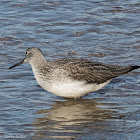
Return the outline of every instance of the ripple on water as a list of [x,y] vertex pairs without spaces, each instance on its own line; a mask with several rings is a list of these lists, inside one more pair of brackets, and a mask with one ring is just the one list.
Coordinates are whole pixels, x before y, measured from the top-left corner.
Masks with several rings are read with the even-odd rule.
[[140,100],[139,96],[140,82],[139,69],[127,75],[116,78],[108,85],[104,88],[96,93],[92,93],[80,100],[73,100],[61,98],[51,94],[41,88],[36,82],[28,64],[24,64],[20,67],[10,70],[7,68],[24,58],[24,51],[29,47],[35,46],[41,49],[46,57],[51,60],[69,56],[83,57],[92,60],[106,63],[124,65],[139,65],[139,51],[140,53],[139,28],[140,19],[139,16],[140,12],[139,8],[140,4],[137,0],[133,1],[127,1],[123,2],[119,0],[117,1],[89,1],[91,0],[83,1],[82,0],[76,1],[43,1],[39,0],[33,1],[6,1],[0,1],[0,30],[1,34],[0,39],[0,116],[1,123],[0,128],[0,136],[9,135],[15,136],[16,134],[26,135],[28,139],[59,139],[119,139],[138,140],[140,132],[140,127],[139,104]]

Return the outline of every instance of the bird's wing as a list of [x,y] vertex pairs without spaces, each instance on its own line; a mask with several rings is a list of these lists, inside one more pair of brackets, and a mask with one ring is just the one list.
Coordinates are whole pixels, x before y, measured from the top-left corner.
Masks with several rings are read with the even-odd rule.
[[63,59],[63,65],[67,71],[69,76],[74,79],[80,80],[84,80],[85,81],[88,83],[96,83],[98,84],[106,82],[111,79],[115,77],[119,76],[126,73],[130,71],[130,67],[128,65],[128,67],[112,65],[108,65],[96,62],[94,62],[84,59],[67,59],[64,61]]

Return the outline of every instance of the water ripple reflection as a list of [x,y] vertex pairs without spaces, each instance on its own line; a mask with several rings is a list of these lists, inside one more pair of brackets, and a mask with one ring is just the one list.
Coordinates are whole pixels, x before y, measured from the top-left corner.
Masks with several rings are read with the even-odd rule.
[[30,47],[34,46],[40,48],[46,57],[46,59],[52,60],[64,57],[80,57],[105,63],[124,65],[140,65],[140,7],[140,2],[136,0],[123,1],[119,0],[115,1],[111,0],[85,0],[68,0],[70,1],[62,0],[45,1],[43,0],[20,0],[16,1],[8,0],[1,0],[0,3],[0,118],[1,122],[0,127],[0,139],[4,139],[4,136],[26,135],[28,139],[74,139],[78,140],[85,139],[95,139],[99,140],[103,139],[120,140],[139,140],[140,134],[140,75],[140,69],[133,72],[115,79],[108,85],[98,92],[92,93],[80,100],[70,100],[57,97],[43,90],[36,82],[28,64],[24,64],[20,67],[11,70],[7,69],[13,64],[23,59],[25,50]]
[[[101,108],[99,105],[113,105],[112,103],[108,104],[98,103],[93,100],[71,100],[69,99],[65,101],[55,101],[55,105],[53,105],[49,110],[47,109],[39,110],[35,113],[37,114],[41,114],[42,118],[36,118],[33,124],[34,128],[36,131],[34,135],[35,138],[62,138],[73,138],[78,136],[82,136],[84,134],[88,135],[88,133],[92,133],[92,131],[100,130],[101,131],[108,129],[108,125],[110,125],[110,120],[119,118],[119,116],[117,113],[117,111],[113,111]],[[87,129],[89,130],[91,131],[87,131]],[[53,131],[53,136],[52,134]]]

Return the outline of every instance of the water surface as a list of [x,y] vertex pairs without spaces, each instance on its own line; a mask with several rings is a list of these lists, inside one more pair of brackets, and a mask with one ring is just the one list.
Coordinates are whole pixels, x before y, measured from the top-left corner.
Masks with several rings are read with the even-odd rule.
[[29,64],[25,64],[12,70],[7,69],[16,62],[20,61],[24,57],[24,53],[26,49],[33,46],[38,47],[42,50],[47,59],[51,60],[69,56],[86,58],[93,61],[98,61],[106,63],[122,65],[140,65],[140,7],[140,2],[136,0],[123,1],[119,0],[115,1],[100,0],[96,1],[88,0],[85,1],[81,0],[73,1],[75,0],[55,0],[50,1],[38,0],[20,0],[16,1],[6,0],[1,0],[0,3],[0,74],[0,135],[1,139],[19,138],[28,139],[74,139],[79,140],[83,139],[118,140],[140,140],[140,97],[139,93],[140,89],[140,70],[136,70],[133,72],[123,76],[116,78],[108,85],[96,93],[92,93],[78,100],[67,99],[56,96],[42,89],[37,83],[34,78]]

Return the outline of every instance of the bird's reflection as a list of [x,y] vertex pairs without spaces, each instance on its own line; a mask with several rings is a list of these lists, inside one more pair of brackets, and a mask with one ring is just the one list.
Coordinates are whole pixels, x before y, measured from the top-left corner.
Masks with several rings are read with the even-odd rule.
[[39,111],[35,113],[44,117],[42,117],[36,118],[34,122],[34,127],[36,131],[36,132],[33,137],[46,138],[50,138],[48,137],[55,138],[74,138],[84,133],[88,133],[88,130],[94,129],[106,129],[105,123],[101,123],[117,117],[117,112],[115,111],[108,110],[98,106],[103,105],[108,105],[112,106],[115,104],[112,104],[98,103],[93,100],[81,100],[73,100],[69,99],[65,101],[56,101],[52,108],[50,109],[39,110]]

